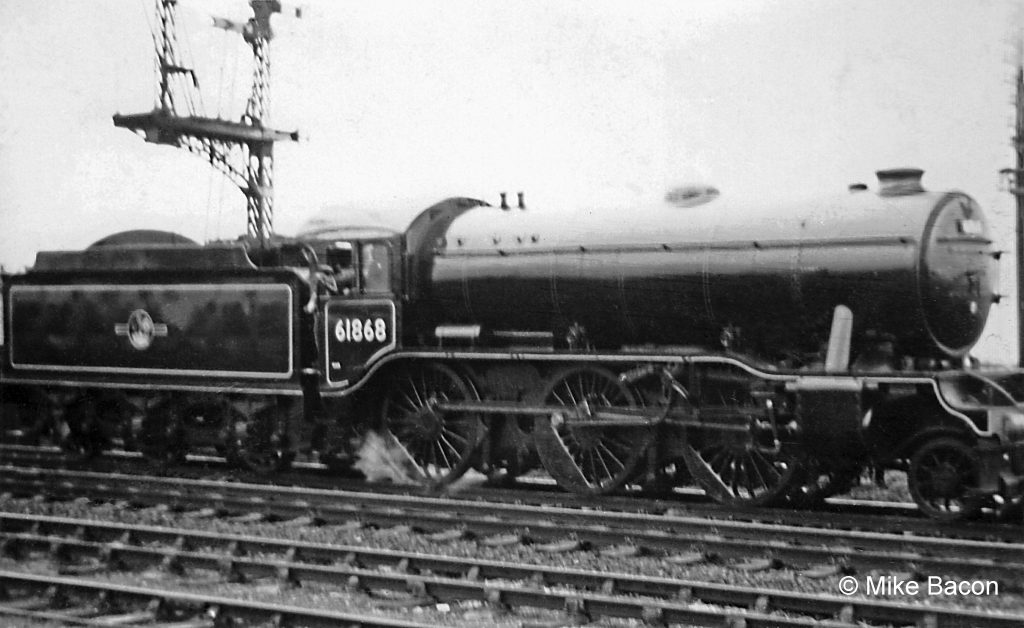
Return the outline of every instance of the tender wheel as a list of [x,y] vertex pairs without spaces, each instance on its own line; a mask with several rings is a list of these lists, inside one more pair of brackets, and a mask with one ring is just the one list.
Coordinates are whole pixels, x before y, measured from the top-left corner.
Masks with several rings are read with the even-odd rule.
[[923,513],[933,518],[949,521],[967,519],[976,515],[981,507],[980,497],[971,494],[971,490],[977,486],[979,467],[977,457],[971,447],[959,439],[951,437],[940,437],[926,442],[912,455],[908,475],[908,487],[911,495]]
[[99,456],[107,445],[100,425],[96,399],[86,395],[74,401],[65,408],[63,418],[57,422],[55,432],[57,443],[68,459],[73,462],[83,462]]
[[471,465],[476,451],[485,438],[486,428],[478,414],[462,412],[442,411],[438,408],[439,403],[479,400],[476,391],[452,369],[442,364],[426,364],[407,368],[397,373],[382,397],[380,409],[385,447],[389,448],[390,463],[418,482],[428,485],[444,485],[460,477]]
[[[354,464],[358,461],[357,450],[360,444],[365,442],[368,425],[362,422],[345,421],[337,423],[322,422],[315,425],[309,438],[311,449],[317,453],[319,462],[325,465],[331,472],[350,477],[360,477],[360,471],[354,468]],[[365,416],[365,409],[359,408],[345,411],[331,408],[327,415],[344,415],[353,413],[357,416]]]
[[238,412],[231,411],[232,435],[229,447],[229,458],[244,468],[259,474],[269,474],[286,470],[291,464],[293,457],[288,442],[285,418],[281,409],[273,404],[255,413],[249,420]]
[[2,392],[0,402],[0,427],[2,427],[2,442],[27,445],[38,445],[42,435],[52,428],[52,406],[44,393],[34,389],[13,389]]
[[160,467],[166,466],[184,461],[188,450],[188,442],[184,428],[183,409],[176,403],[168,401],[160,404],[146,412],[142,420],[138,439],[140,450],[148,461]]
[[785,445],[781,447],[774,446],[767,434],[754,434],[726,431],[704,431],[684,447],[684,457],[689,472],[704,491],[715,500],[724,503],[760,506],[782,503],[797,488],[804,478],[802,466],[796,455],[789,452]]
[[189,397],[182,401],[181,411],[178,415],[182,429],[187,436],[189,453],[213,453],[230,458],[232,453],[231,449],[233,424],[243,416],[225,399],[203,395],[205,396]]
[[592,408],[633,407],[637,405],[636,398],[627,386],[611,371],[597,367],[575,367],[556,373],[543,393],[544,404],[565,406],[568,412],[536,417],[533,432],[539,456],[545,468],[561,487],[572,492],[594,495],[610,493],[619,489],[636,475],[653,437],[653,429],[649,427],[602,427],[591,425],[573,425],[573,418],[579,415],[586,416]]

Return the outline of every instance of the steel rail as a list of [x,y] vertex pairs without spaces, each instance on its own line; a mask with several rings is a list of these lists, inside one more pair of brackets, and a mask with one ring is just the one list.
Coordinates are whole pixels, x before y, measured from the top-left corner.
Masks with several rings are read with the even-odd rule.
[[180,501],[200,498],[224,507],[252,510],[269,509],[278,504],[287,510],[306,508],[327,519],[337,511],[345,520],[351,512],[370,513],[369,507],[419,509],[443,514],[443,518],[478,516],[526,517],[529,521],[548,522],[559,525],[581,523],[605,527],[662,530],[675,534],[692,533],[763,542],[767,538],[777,541],[844,545],[861,550],[877,549],[906,551],[928,556],[937,556],[967,550],[975,557],[993,561],[1024,562],[1024,544],[1012,542],[953,539],[869,531],[827,529],[781,524],[692,517],[679,514],[652,514],[578,509],[539,505],[482,502],[433,496],[301,488],[203,480],[57,470],[36,471],[19,468],[6,468],[0,486],[15,484],[13,476],[18,475],[38,487],[67,492],[88,482],[96,493],[112,498],[127,498],[153,502],[153,496]]
[[[241,600],[226,597],[152,588],[148,588],[57,576],[27,574],[0,570],[0,590],[6,599],[0,602],[0,614],[25,618],[54,619],[67,623],[74,622],[80,625],[119,625],[105,609],[122,604],[135,608],[150,608],[141,612],[152,616],[150,623],[161,622],[161,617],[181,609],[191,612],[192,618],[203,623],[184,621],[176,625],[209,626],[235,625],[231,621],[249,625],[264,622],[282,626],[289,625],[330,628],[345,626],[413,628],[432,628],[432,624],[419,623],[384,617]],[[94,619],[45,608],[24,608],[46,603],[47,599],[57,600],[68,597],[91,598],[95,610]],[[141,621],[147,618],[140,614],[135,618]]]
[[[598,591],[605,596],[642,596],[663,602],[629,599],[615,605],[609,598],[595,607],[586,595],[559,591],[565,609],[572,599],[583,600],[585,607],[604,609],[612,617],[634,617],[639,603],[642,617],[663,617],[671,609],[661,604],[695,603],[807,615],[819,618],[903,625],[1006,627],[1024,625],[1024,615],[993,614],[961,609],[772,590],[677,579],[551,567],[352,546],[316,544],[248,536],[185,531],[165,527],[125,525],[66,518],[0,515],[0,536],[4,553],[17,555],[42,550],[67,561],[93,560],[87,569],[137,569],[157,566],[178,571],[191,569],[212,570],[241,581],[277,579],[285,584],[306,582],[415,592],[436,601],[512,599],[539,600],[522,586],[506,587],[496,585],[496,580],[530,583],[529,590],[541,587],[568,587]],[[543,599],[539,606],[551,609],[550,599]]]
[[[661,499],[629,494],[603,496],[595,503],[595,498],[560,491],[552,483],[523,481],[516,487],[489,488],[481,487],[463,487],[455,493],[462,499],[592,508],[596,505],[609,511],[640,512],[821,528],[833,530],[887,531],[898,530],[903,534],[986,540],[995,539],[1011,542],[1024,542],[1024,527],[1011,523],[970,522],[955,524],[922,518],[911,504],[833,498],[814,510],[731,506],[709,502],[699,489],[686,490]],[[267,477],[241,475],[241,480],[267,485],[303,485],[313,489],[322,488],[389,494],[408,494],[415,487],[386,484],[376,484],[330,475],[321,464],[297,463],[296,469]],[[0,464],[54,468],[69,468],[59,449],[51,447],[40,448],[0,444]],[[154,471],[152,465],[135,452],[106,453],[87,467],[93,471],[149,474]],[[201,463],[202,467],[184,465],[176,472],[197,471],[209,472],[209,465],[226,465],[223,459],[204,456],[190,456],[190,462]]]
[[[119,585],[81,579],[55,576],[39,576],[0,571],[0,586],[32,587],[39,592],[56,587],[63,593],[92,595],[99,599],[125,599],[148,602],[156,599],[171,604],[200,606],[212,609],[220,616],[230,617],[247,622],[268,621],[276,625],[290,625],[335,627],[341,625],[370,626],[393,626],[401,628],[428,628],[431,624],[421,624],[392,619],[315,610],[290,606],[240,601],[227,598]],[[850,624],[844,621],[823,621],[774,615],[753,611],[723,611],[698,605],[666,604],[648,609],[638,600],[626,615],[621,615],[620,598],[597,594],[579,597],[567,597],[558,593],[514,588],[493,587],[479,600],[500,607],[533,606],[566,612],[571,618],[569,623],[577,622],[594,615],[632,618],[660,624],[672,623],[719,628],[723,626],[741,626],[748,628],[849,628]],[[468,596],[484,589],[480,586],[468,587],[463,582],[438,579],[426,594],[447,599],[473,599]]]
[[519,542],[568,540],[576,548],[630,544],[641,551],[689,555],[694,562],[719,558],[741,561],[747,569],[755,559],[767,566],[809,567],[817,571],[825,568],[852,573],[881,569],[894,573],[995,578],[1009,588],[1020,587],[1024,566],[1024,544],[920,537],[870,532],[844,531],[674,516],[591,511],[540,506],[474,502],[441,498],[291,488],[206,481],[50,470],[33,473],[15,468],[0,476],[0,490],[25,494],[42,494],[71,499],[83,497],[187,509],[207,508],[290,519],[303,517],[336,523],[354,521],[381,526],[412,525],[425,530],[448,530],[456,526],[478,536],[514,534]]

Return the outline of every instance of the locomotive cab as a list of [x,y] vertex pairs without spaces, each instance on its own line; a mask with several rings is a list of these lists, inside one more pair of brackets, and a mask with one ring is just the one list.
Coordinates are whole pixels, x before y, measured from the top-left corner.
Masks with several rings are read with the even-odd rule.
[[314,251],[320,247],[322,254],[319,258],[322,271],[329,273],[337,287],[333,292],[349,296],[364,294],[385,294],[393,292],[397,287],[400,265],[395,263],[399,243],[393,239],[381,238],[370,240],[336,240],[319,247],[313,246]]
[[329,389],[346,389],[352,386],[372,363],[397,347],[397,327],[399,314],[395,295],[401,288],[401,235],[381,232],[370,233],[360,232],[348,234],[338,231],[327,235],[332,236],[307,245],[316,251],[328,280],[320,282],[328,287],[321,296],[322,314],[317,333],[323,339],[320,343],[324,368],[324,382]]

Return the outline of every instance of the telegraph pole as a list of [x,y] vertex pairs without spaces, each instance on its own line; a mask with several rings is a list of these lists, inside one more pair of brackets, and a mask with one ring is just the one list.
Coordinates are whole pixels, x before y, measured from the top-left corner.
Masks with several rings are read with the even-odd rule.
[[1016,202],[1015,249],[1017,292],[1016,302],[1017,308],[1018,364],[1024,367],[1024,59],[1018,42],[1015,73],[1015,117],[1014,134],[1012,140],[1016,156],[1015,167],[1004,169],[1002,173],[1008,176],[1009,190],[1014,196]]
[[1016,199],[1016,227],[1015,231],[1017,287],[1018,341],[1018,364],[1024,367],[1024,288],[1024,239],[1024,177],[1021,176],[1024,171],[1024,60],[1018,50],[1015,80],[1016,93],[1015,100],[1015,128],[1013,142],[1016,158],[1015,170],[1010,189]]
[[1018,365],[1024,367],[1024,40],[1019,33],[1015,43],[1014,65],[1015,111],[1014,131],[1012,142],[1016,158],[1014,167],[1001,169],[1001,174],[1006,177],[1007,189],[1015,197],[1015,258],[1017,295],[1016,302],[1018,350]]
[[[251,47],[254,59],[253,83],[245,111],[238,122],[202,116],[195,102],[199,84],[193,71],[183,66],[178,53],[175,24],[176,0],[156,0],[159,33],[153,34],[160,79],[159,94],[154,109],[147,113],[113,116],[114,125],[132,130],[149,142],[180,147],[202,156],[234,182],[247,198],[247,235],[264,247],[273,233],[273,144],[278,141],[298,139],[298,133],[272,130],[262,126],[269,109],[270,41],[273,35],[270,25],[270,16],[283,10],[279,0],[249,0],[254,14],[244,25],[215,17],[214,26],[239,33]],[[177,109],[180,102],[189,111],[184,115]]]

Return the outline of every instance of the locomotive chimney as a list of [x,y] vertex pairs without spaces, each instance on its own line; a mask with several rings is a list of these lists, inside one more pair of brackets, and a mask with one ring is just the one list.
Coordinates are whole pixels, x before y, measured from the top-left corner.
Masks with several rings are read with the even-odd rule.
[[510,208],[507,202],[507,192],[501,192],[500,195],[501,202],[500,203],[500,208],[503,210],[509,210]]
[[879,196],[896,196],[916,194],[924,192],[921,182],[924,170],[913,168],[895,168],[897,169],[880,170],[876,172],[879,182]]
[[521,192],[517,192],[518,202],[518,209],[525,210],[524,192],[520,191]]

